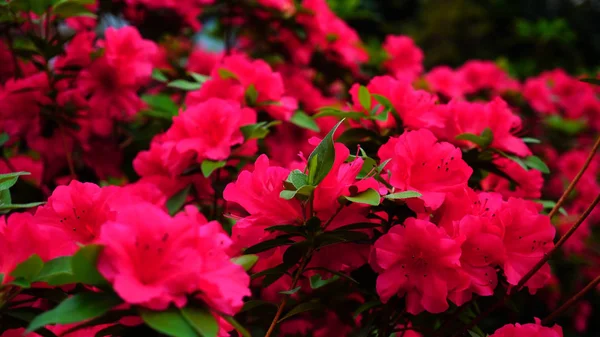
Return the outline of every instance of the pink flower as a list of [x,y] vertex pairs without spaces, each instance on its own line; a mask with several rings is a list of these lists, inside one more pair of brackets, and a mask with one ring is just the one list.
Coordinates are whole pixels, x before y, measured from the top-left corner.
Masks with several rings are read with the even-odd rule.
[[404,224],[395,226],[375,242],[371,263],[380,271],[377,281],[377,292],[383,302],[387,302],[394,295],[406,296],[406,303],[407,311],[412,314],[417,314],[425,310],[432,313],[439,313],[448,309],[447,299],[449,292],[458,287],[458,274],[461,253],[459,243],[448,237],[444,230],[427,221],[408,218]]
[[563,333],[561,327],[557,325],[551,328],[542,326],[539,319],[535,318],[535,323],[523,324],[510,324],[506,325],[499,329],[494,332],[490,337],[563,337]]
[[541,190],[544,182],[541,171],[533,169],[526,170],[517,163],[510,159],[504,158],[500,158],[493,160],[499,169],[510,177],[514,182],[495,174],[491,173],[480,181],[483,190],[497,192],[501,194],[506,198],[511,197],[534,199],[538,199],[541,195]]
[[120,29],[108,28],[105,33],[105,39],[102,44],[105,49],[103,56],[95,60],[90,67],[80,73],[78,83],[81,88],[86,95],[91,95],[89,102],[91,115],[95,118],[112,118],[122,120],[127,120],[141,109],[143,105],[136,91],[150,79],[153,66],[152,60],[157,51],[156,45],[151,41],[142,39],[136,29],[128,26]]
[[[504,229],[503,242],[506,254],[503,267],[508,283],[515,286],[527,272],[552,249],[556,230],[546,215],[539,215],[536,204],[521,199],[509,198],[495,218],[499,227]],[[546,264],[525,284],[532,293],[544,286],[550,277],[550,266]]]
[[518,81],[511,79],[507,73],[494,63],[490,61],[470,60],[458,69],[466,83],[466,93],[474,93],[481,90],[490,89],[495,93],[501,93],[510,90],[519,90],[520,85]]
[[257,122],[254,110],[239,107],[239,103],[212,98],[204,102],[191,106],[173,118],[173,124],[166,134],[165,138],[166,142],[174,142],[177,152],[184,155],[190,152],[194,153],[198,162],[208,159],[213,160],[223,160],[229,157],[232,146],[242,144],[244,139],[239,127]]
[[393,137],[379,149],[378,155],[381,161],[390,160],[386,168],[390,172],[389,183],[399,191],[416,191],[422,194],[420,198],[424,203],[425,207],[435,210],[441,206],[445,198],[446,194],[460,191],[467,186],[467,182],[472,173],[472,169],[462,160],[461,151],[449,143],[443,142],[438,142],[431,132],[425,129],[407,132],[398,137]]
[[440,138],[448,141],[463,147],[476,147],[473,143],[463,140],[456,140],[456,136],[466,133],[481,135],[484,130],[488,128],[492,131],[493,137],[491,147],[507,152],[516,154],[523,157],[531,154],[531,152],[525,143],[518,137],[514,135],[521,129],[522,123],[520,118],[512,112],[507,103],[497,96],[490,103],[469,102],[454,100],[445,105],[437,106],[437,110],[439,115],[444,121],[441,128],[434,128],[433,130]]
[[504,259],[504,249],[502,239],[502,230],[492,224],[491,218],[468,215],[457,224],[455,230],[455,234],[460,240],[464,240],[461,245],[461,257],[460,261],[462,270],[468,277],[470,283],[469,288],[455,294],[450,298],[458,305],[462,305],[471,299],[473,293],[483,296],[489,296],[493,295],[498,282],[497,277],[496,268]]
[[460,73],[456,72],[449,67],[445,66],[438,66],[429,71],[425,76],[425,78],[431,90],[442,94],[449,98],[462,98],[465,91],[466,84]]
[[556,113],[557,109],[556,103],[556,99],[547,83],[547,79],[541,78],[529,78],[525,83],[523,90],[523,96],[536,111],[543,113]]
[[[388,76],[377,76],[372,79],[367,86],[367,88],[371,94],[378,94],[388,98],[390,102],[400,117],[404,126],[412,129],[436,127],[442,127],[443,121],[434,109],[436,100],[435,96],[425,91],[414,89],[409,82],[401,81]],[[358,94],[359,86],[360,85],[356,84],[351,87],[350,92],[354,105],[354,110],[367,112],[360,106]],[[389,113],[387,121],[377,123],[383,127],[393,127],[396,123],[392,113]],[[373,107],[379,103],[372,97],[371,102]]]
[[58,256],[59,252],[57,252],[54,246],[48,243],[53,239],[50,231],[38,227],[35,223],[33,216],[28,213],[14,213],[7,218],[6,222],[4,217],[0,217],[0,273],[4,275],[3,283],[7,283],[13,280],[10,274],[16,265],[28,259],[31,255],[36,254],[45,261],[49,260]]
[[251,86],[256,93],[256,100],[253,104],[260,105],[276,119],[287,120],[292,116],[297,104],[294,99],[284,96],[285,90],[280,74],[273,71],[267,63],[261,60],[249,60],[245,55],[237,54],[225,58],[222,63],[215,66],[211,73],[211,80],[207,81],[199,90],[189,93],[186,99],[186,104],[190,106],[207,100],[214,97],[238,101],[242,106],[245,102],[245,94]]
[[204,75],[209,75],[214,68],[219,62],[223,57],[222,53],[213,52],[197,47],[191,53],[188,59],[187,68],[188,71],[198,73]]
[[187,296],[199,291],[202,299],[217,310],[233,314],[241,307],[243,296],[249,295],[249,278],[240,267],[229,261],[229,256],[225,251],[229,243],[218,223],[200,224],[197,218],[184,214],[175,218],[169,217],[165,212],[150,204],[139,203],[121,210],[114,221],[110,221],[103,225],[98,242],[104,245],[98,264],[98,271],[112,283],[115,290],[127,303],[140,305],[157,310],[164,310],[171,302],[180,308],[187,303]]
[[82,183],[74,180],[67,186],[60,186],[55,189],[45,205],[38,208],[35,214],[35,221],[42,228],[46,228],[54,233],[53,245],[62,252],[61,255],[69,255],[74,253],[78,247],[77,243],[86,244],[93,242],[100,233],[100,228],[105,222],[114,218],[114,213],[108,205],[108,193],[93,183]]
[[244,209],[254,218],[262,218],[274,225],[296,223],[303,220],[302,210],[300,204],[297,200],[285,200],[280,197],[280,193],[284,188],[283,183],[287,178],[290,172],[289,170],[281,167],[274,166],[270,166],[269,161],[266,155],[261,155],[256,162],[253,172],[243,171],[238,176],[237,181],[228,185],[223,192],[224,199],[230,202],[237,203]]
[[423,71],[423,53],[410,37],[406,36],[401,36],[387,35],[383,47],[388,55],[388,60],[384,62],[384,67],[398,78],[411,82]]

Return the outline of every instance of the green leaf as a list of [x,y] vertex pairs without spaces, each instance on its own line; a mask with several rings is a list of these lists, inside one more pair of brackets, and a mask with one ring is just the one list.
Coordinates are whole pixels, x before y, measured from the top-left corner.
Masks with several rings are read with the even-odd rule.
[[381,302],[378,300],[374,301],[367,302],[363,304],[355,311],[354,316],[356,317],[364,312],[369,310],[377,306],[381,305]]
[[201,88],[201,84],[196,82],[187,81],[187,80],[178,79],[167,84],[167,87],[175,88],[180,89],[186,91],[192,91],[197,90]]
[[291,171],[286,180],[287,181],[291,183],[297,189],[302,187],[308,184],[308,176],[299,170],[295,170]]
[[181,309],[181,313],[184,318],[200,336],[207,337],[216,337],[219,331],[219,327],[215,318],[210,312],[209,310],[203,307],[188,306]]
[[97,269],[97,263],[99,255],[104,247],[96,244],[91,244],[82,247],[74,254],[71,260],[71,265],[72,271],[75,276],[77,282],[89,285],[101,286],[108,284],[107,280],[101,275]]
[[550,128],[561,132],[568,135],[574,135],[579,133],[583,131],[587,128],[587,124],[584,120],[576,119],[570,119],[564,118],[558,115],[553,115],[548,117],[544,120],[545,124]]
[[153,69],[152,74],[152,79],[162,83],[166,83],[168,80],[168,78],[158,69]]
[[528,143],[536,144],[540,144],[542,142],[539,139],[535,138],[527,137],[523,137],[522,140],[523,142]]
[[75,323],[101,316],[122,302],[115,294],[105,293],[86,292],[74,295],[67,299],[51,310],[47,311],[33,319],[27,328],[27,332],[31,332],[48,324],[68,324]]
[[354,120],[359,120],[366,117],[364,113],[352,111],[344,111],[336,108],[330,107],[325,107],[317,109],[318,113],[314,114],[313,117],[314,119],[324,117],[329,117],[346,118]]
[[5,132],[1,133],[0,134],[0,147],[4,145],[9,139],[9,135]]
[[393,106],[390,100],[386,97],[382,95],[378,94],[372,94],[372,95],[374,99],[388,110],[394,109],[393,108]]
[[297,195],[305,196],[309,196],[315,188],[315,186],[309,185],[305,185],[294,191],[292,190],[284,190],[280,192],[280,196],[282,199],[289,200],[293,199]]
[[360,84],[358,91],[358,96],[360,104],[365,110],[369,111],[371,108],[371,95],[369,91],[365,86],[361,85]]
[[[46,202],[36,202],[24,204],[11,204],[9,199],[7,204],[4,204],[3,200],[1,201],[0,202],[0,214],[4,214],[12,210],[19,209],[25,209],[29,208],[36,207],[45,203]],[[10,194],[10,193],[6,190],[0,192],[7,192],[6,195],[10,196]]]
[[181,208],[184,204],[190,191],[192,185],[188,185],[179,191],[174,195],[167,201],[166,206],[168,210],[170,215],[173,215],[177,213]]
[[62,1],[53,6],[53,13],[61,18],[78,17],[82,16],[95,18],[97,16],[93,13],[86,7],[82,4],[78,3],[74,1]]
[[56,258],[45,263],[43,267],[35,279],[35,282],[44,282],[54,286],[67,284],[76,282],[74,276],[72,269],[72,256],[64,256]]
[[[556,206],[556,202],[551,200],[533,200],[537,203],[541,204],[543,207],[543,209],[552,209]],[[568,214],[566,210],[562,207],[560,207],[559,210],[559,212],[563,215],[567,216]]]
[[154,311],[142,308],[140,311],[140,316],[146,324],[155,330],[166,335],[174,337],[204,337],[197,333],[195,328],[191,326],[180,311],[174,307],[170,307],[166,310],[160,311]]
[[277,309],[277,305],[275,303],[263,300],[251,300],[249,301],[244,303],[244,305],[243,306],[239,313],[252,310],[255,308],[265,306],[269,306],[273,309]]
[[30,173],[28,172],[21,171],[19,172],[15,172],[3,174],[0,174],[0,191],[8,189],[14,185],[17,181],[19,176],[26,175],[30,175]]
[[317,132],[321,131],[319,127],[313,119],[313,118],[308,115],[304,112],[300,110],[297,110],[292,117],[291,116],[290,122],[300,127],[311,130]]
[[252,336],[248,330],[246,329],[238,322],[232,317],[227,315],[221,315],[222,318],[226,320],[229,324],[233,326],[236,331],[243,337],[252,337]]
[[340,120],[321,141],[310,155],[308,159],[309,172],[308,179],[309,184],[316,187],[327,175],[333,166],[335,155],[333,136],[335,132],[344,120]]
[[219,69],[218,70],[218,75],[223,79],[234,79],[239,80],[238,76],[234,73],[225,68],[221,68]]
[[245,125],[240,128],[240,130],[244,136],[245,141],[253,139],[262,139],[270,132],[269,128],[273,126],[281,124],[281,121],[272,121],[270,122],[261,122],[254,124]]
[[251,84],[246,88],[244,96],[245,97],[245,101],[248,106],[253,106],[256,104],[258,97],[258,92],[253,84]]
[[471,133],[464,133],[459,135],[454,138],[460,140],[466,140],[471,142],[477,145],[482,149],[486,149],[492,144],[493,140],[493,134],[490,128],[485,128],[479,136]]
[[529,156],[524,159],[524,163],[530,168],[532,168],[541,171],[541,172],[549,175],[550,171],[548,167],[539,157],[535,156]]
[[374,206],[378,206],[380,203],[381,195],[375,190],[370,188],[353,196],[345,196],[344,198],[349,201],[354,203],[365,204]]
[[24,261],[18,264],[9,275],[13,276],[16,280],[20,279],[26,281],[30,283],[35,279],[43,268],[44,264],[42,260],[38,255],[34,254]]
[[179,107],[174,102],[169,95],[163,94],[159,94],[157,95],[143,95],[141,98],[144,102],[148,104],[152,109],[164,112],[166,112],[165,117],[169,119],[178,114]]
[[295,294],[297,292],[301,289],[301,286],[299,286],[295,288],[290,290],[285,291],[281,291],[279,292],[280,294],[289,295]]
[[310,285],[312,289],[317,289],[327,285],[336,281],[340,278],[339,276],[335,275],[332,277],[328,279],[322,279],[322,277],[320,274],[316,274],[310,277]]
[[287,235],[284,235],[279,237],[261,242],[248,248],[244,252],[244,254],[254,254],[258,253],[277,247],[287,245],[294,243]]
[[210,78],[211,77],[207,76],[193,72],[189,72],[189,75],[197,82],[201,84],[202,84],[210,79]]
[[323,307],[320,303],[314,302],[305,302],[298,305],[292,309],[284,316],[280,319],[278,320],[278,324],[279,323],[295,315],[309,311],[320,309]]
[[226,161],[218,161],[204,160],[201,164],[201,170],[203,174],[203,176],[207,178],[216,170],[225,166],[226,165]]
[[232,262],[243,267],[245,271],[249,270],[255,265],[258,260],[258,256],[254,254],[247,254],[241,256],[232,258],[231,261]]
[[418,192],[414,191],[405,191],[396,193],[389,194],[384,196],[384,198],[392,200],[401,199],[417,198],[422,196],[422,194]]

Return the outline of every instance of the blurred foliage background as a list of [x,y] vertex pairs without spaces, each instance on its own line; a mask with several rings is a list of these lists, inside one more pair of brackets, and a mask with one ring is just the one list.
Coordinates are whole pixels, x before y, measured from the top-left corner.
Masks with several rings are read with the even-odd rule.
[[471,59],[496,60],[513,75],[522,78],[537,74],[542,71],[560,67],[571,73],[591,73],[599,71],[600,59],[600,0],[328,0],[333,10],[356,29],[368,46],[377,46],[387,34],[402,34],[411,36],[424,51],[426,69],[442,64],[456,67]]

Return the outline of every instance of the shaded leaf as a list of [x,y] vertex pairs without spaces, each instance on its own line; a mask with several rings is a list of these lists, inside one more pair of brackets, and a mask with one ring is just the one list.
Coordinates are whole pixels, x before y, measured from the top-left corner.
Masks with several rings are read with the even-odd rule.
[[306,302],[298,305],[292,309],[278,321],[278,323],[298,314],[314,310],[322,309],[323,307],[320,303],[312,302]]
[[313,118],[308,115],[304,112],[300,110],[297,110],[292,117],[291,116],[290,122],[300,127],[311,130],[317,132],[321,131],[320,130],[319,126],[317,124],[313,119]]
[[170,215],[173,215],[177,213],[181,208],[184,204],[190,191],[192,185],[188,185],[181,190],[179,191],[169,199],[167,200],[166,205]]
[[108,284],[107,280],[101,275],[97,269],[97,263],[99,255],[103,248],[103,246],[95,244],[91,244],[82,247],[74,254],[71,260],[71,265],[72,271],[76,278],[77,282],[89,285],[101,286]]
[[308,181],[311,186],[317,186],[325,177],[329,172],[333,166],[335,155],[333,136],[338,127],[344,121],[342,120],[336,124],[317,146],[308,158],[308,164],[309,168]]
[[153,311],[144,308],[140,309],[140,316],[146,324],[155,330],[166,335],[174,337],[203,337],[198,333],[184,317],[182,313],[177,309],[173,307],[169,307],[167,310],[161,311]]
[[27,329],[27,332],[32,332],[43,326],[50,324],[68,324],[75,323],[101,316],[108,311],[122,302],[115,294],[88,292],[74,295],[67,299],[51,310],[45,312],[33,319]]
[[219,331],[219,327],[215,318],[210,312],[209,310],[203,307],[187,306],[181,309],[181,313],[184,318],[200,336],[207,337],[216,337]]

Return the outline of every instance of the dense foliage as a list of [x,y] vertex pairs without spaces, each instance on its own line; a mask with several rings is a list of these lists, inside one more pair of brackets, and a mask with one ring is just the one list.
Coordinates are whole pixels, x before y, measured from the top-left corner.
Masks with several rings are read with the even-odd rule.
[[600,260],[597,229],[600,222],[600,161],[594,155],[600,144],[600,82],[593,73],[572,75],[559,68],[518,80],[493,61],[472,59],[457,67],[440,66],[424,69],[428,56],[406,35],[388,35],[367,48],[355,31],[322,0],[112,0],[13,0],[0,3],[0,147],[0,328],[0,336],[147,336],[204,337],[231,336],[526,337],[597,336],[600,323],[591,318],[599,307]]

